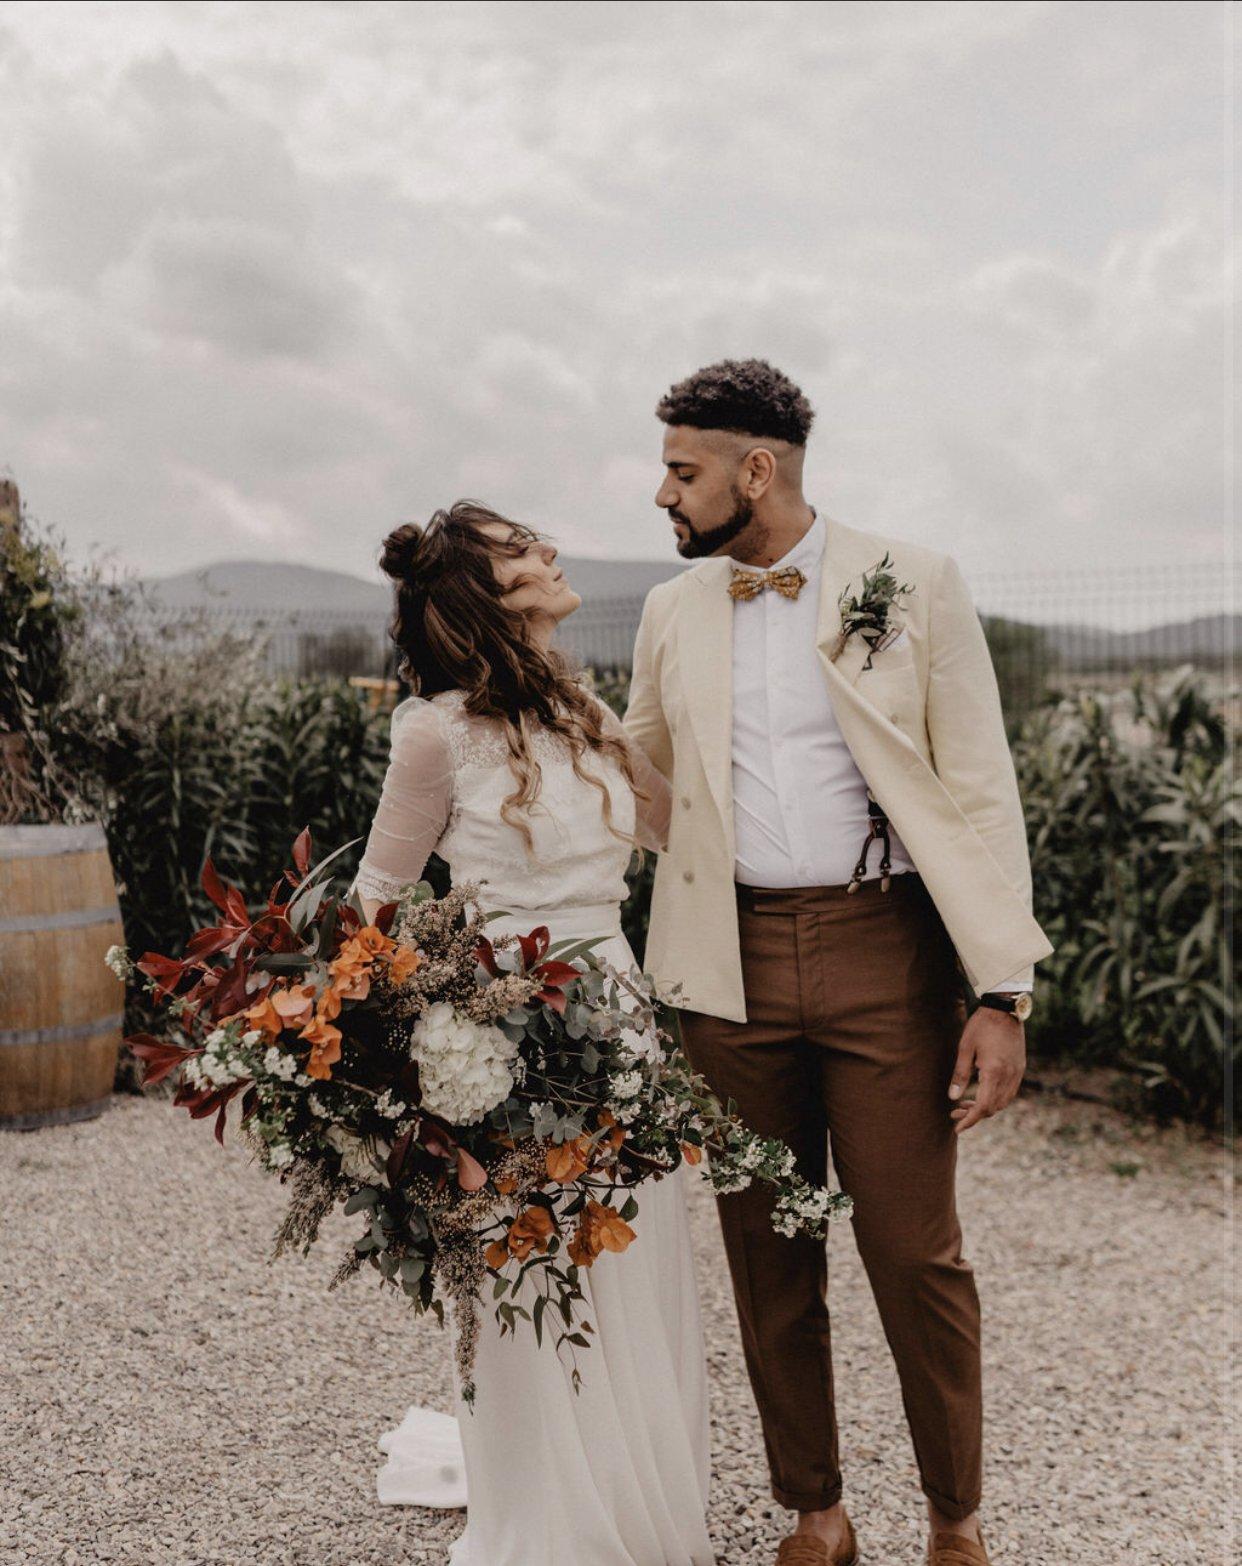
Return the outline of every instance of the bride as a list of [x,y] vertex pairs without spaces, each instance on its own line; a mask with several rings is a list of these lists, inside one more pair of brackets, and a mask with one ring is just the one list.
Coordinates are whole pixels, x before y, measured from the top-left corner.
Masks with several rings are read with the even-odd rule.
[[[537,533],[475,503],[459,502],[427,524],[399,526],[385,541],[381,565],[397,586],[392,630],[413,695],[393,710],[389,767],[354,885],[368,917],[421,875],[433,850],[448,864],[454,883],[478,882],[484,909],[505,911],[488,933],[550,928],[551,939],[601,937],[594,951],[623,971],[635,964],[618,917],[632,847],[662,848],[669,819],[669,784],[627,741],[617,716],[576,678],[550,643],[555,627],[582,602],[556,565],[556,549]],[[582,1388],[573,1391],[570,1366],[530,1331],[501,1338],[491,1310],[483,1310],[473,1411],[455,1386],[456,1418],[415,1407],[379,1444],[389,1457],[378,1487],[382,1502],[462,1505],[458,1474],[464,1456],[467,1526],[450,1553],[451,1566],[712,1566],[705,1516],[710,1469],[706,1369],[681,1169],[640,1189],[639,1240],[622,1254],[605,1254],[584,1274],[594,1345],[581,1356]]]

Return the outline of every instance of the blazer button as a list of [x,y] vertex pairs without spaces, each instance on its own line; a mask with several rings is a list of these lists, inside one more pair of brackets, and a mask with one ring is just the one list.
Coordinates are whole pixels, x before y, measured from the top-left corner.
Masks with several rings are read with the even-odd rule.
[[694,880],[694,872],[688,869],[683,872],[683,880],[688,883],[692,883]]
[[691,809],[691,797],[682,795],[681,802],[684,809]]

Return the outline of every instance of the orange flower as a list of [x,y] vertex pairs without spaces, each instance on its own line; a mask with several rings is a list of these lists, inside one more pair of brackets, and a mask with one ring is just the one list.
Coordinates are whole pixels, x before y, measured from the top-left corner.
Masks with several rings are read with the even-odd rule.
[[521,1261],[525,1261],[533,1248],[542,1253],[546,1252],[549,1240],[556,1230],[556,1222],[548,1210],[539,1206],[529,1207],[515,1219],[508,1232],[507,1245],[509,1253]]
[[298,1025],[311,1020],[316,994],[314,984],[303,983],[296,985],[274,988],[269,996],[270,1004],[282,1020],[283,1025]]
[[549,1178],[566,1184],[577,1178],[589,1168],[590,1139],[585,1136],[579,1136],[571,1141],[549,1147],[546,1157],[546,1167]]
[[592,1200],[587,1204],[587,1210],[598,1226],[599,1241],[603,1248],[614,1253],[624,1252],[637,1237],[635,1232],[629,1224],[625,1222],[615,1210]]
[[412,975],[420,965],[422,959],[416,949],[400,944],[389,956],[389,977],[391,982],[399,985]]
[[362,1000],[368,996],[371,984],[371,974],[366,969],[334,977],[331,990],[339,999]]
[[318,1022],[325,1022],[334,1020],[340,1013],[342,1005],[341,993],[334,987],[329,987],[318,998],[315,1015]]
[[701,1148],[695,1144],[683,1143],[681,1149],[685,1161],[695,1167],[701,1163],[703,1154]]
[[283,1019],[272,1004],[270,995],[250,1006],[245,1014],[248,1022],[254,1027],[274,1038],[280,1034],[284,1025]]
[[328,966],[334,975],[343,975],[352,974],[368,967],[372,959],[371,955],[356,938],[350,938],[343,943],[337,955]]
[[508,1242],[504,1239],[498,1239],[487,1246],[485,1252],[485,1261],[489,1267],[498,1270],[505,1265],[509,1258]]
[[301,1037],[311,1043],[312,1049],[306,1068],[307,1075],[326,1081],[331,1075],[330,1067],[341,1058],[342,1033],[328,1021],[317,1018],[301,1031]]
[[573,1236],[569,1242],[567,1249],[571,1262],[578,1266],[590,1267],[599,1253],[600,1246],[595,1241],[593,1228],[584,1215],[580,1220]]
[[612,1128],[609,1135],[603,1139],[604,1143],[610,1146],[614,1151],[620,1148],[626,1139],[626,1131],[616,1120],[608,1109],[601,1109],[598,1114],[598,1123],[600,1127],[605,1129]]
[[623,1252],[636,1237],[635,1231],[620,1216],[616,1211],[592,1199],[581,1214],[576,1230],[567,1247],[571,1261],[576,1265],[590,1267],[603,1249],[616,1253]]
[[366,925],[357,931],[350,944],[356,943],[369,955],[377,955],[391,950],[396,943],[386,937],[375,925]]
[[505,1195],[511,1194],[517,1189],[517,1181],[515,1177],[511,1176],[497,1178],[494,1183],[498,1192]]

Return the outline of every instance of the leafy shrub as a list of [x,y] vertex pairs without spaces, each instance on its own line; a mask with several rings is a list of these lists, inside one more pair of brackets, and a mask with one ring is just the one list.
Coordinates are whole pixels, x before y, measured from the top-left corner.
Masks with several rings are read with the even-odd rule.
[[1079,695],[1034,713],[1023,729],[1014,751],[1031,841],[1036,911],[1057,951],[1039,968],[1041,1002],[1031,1027],[1033,1048],[1132,1073],[1146,1106],[1159,1117],[1178,1114],[1217,1126],[1224,1107],[1222,1088],[1236,1067],[1227,914],[1236,902],[1237,833],[1242,803],[1230,766],[1229,736],[1222,702],[1208,699],[1202,678],[1184,671],[1161,682],[1138,681],[1128,693]]
[[[203,861],[209,853],[223,874],[243,890],[252,907],[261,902],[287,862],[288,844],[304,825],[322,847],[336,847],[367,833],[388,761],[388,713],[371,710],[360,693],[338,678],[298,682],[264,675],[261,645],[233,633],[154,618],[135,584],[96,584],[76,633],[67,643],[68,692],[42,716],[43,734],[58,772],[74,780],[76,814],[94,816],[105,826],[129,948],[178,952],[192,930],[210,921],[211,907],[199,886]],[[141,999],[134,993],[126,1020],[130,1032],[147,1024]],[[348,874],[361,850],[360,844],[340,862]]]
[[80,612],[61,551],[52,538],[34,527],[25,514],[15,484],[0,479],[0,822],[36,823],[59,820],[66,803],[61,783],[54,775],[41,745],[41,716],[62,696],[67,684],[65,642]]
[[[1226,878],[1226,846],[1236,847],[1240,799],[1229,769],[1229,734],[1221,701],[1209,701],[1202,681],[1185,673],[1163,684],[1139,683],[1129,693],[1080,695],[1034,709],[1021,726],[1014,750],[1032,846],[1036,912],[1058,950],[1040,969],[1039,1002],[1031,1033],[1035,1051],[1122,1069],[1139,1085],[1147,1108],[1219,1124],[1231,1022],[1226,916],[1237,889]],[[262,673],[262,648],[231,635],[178,623],[155,624],[136,587],[93,583],[88,613],[66,617],[58,655],[66,675],[34,724],[53,770],[74,782],[74,812],[98,815],[107,829],[129,946],[175,952],[210,913],[197,883],[206,853],[256,903],[280,873],[289,841],[306,824],[322,846],[337,846],[367,833],[387,764],[389,718],[341,679],[275,680]],[[636,952],[643,952],[655,861],[631,865],[624,929]],[[597,671],[595,688],[620,714],[629,695],[626,672]],[[441,891],[448,885],[443,867],[433,860],[429,873]],[[131,1005],[130,1030],[145,1024]],[[341,864],[351,873],[360,845]]]

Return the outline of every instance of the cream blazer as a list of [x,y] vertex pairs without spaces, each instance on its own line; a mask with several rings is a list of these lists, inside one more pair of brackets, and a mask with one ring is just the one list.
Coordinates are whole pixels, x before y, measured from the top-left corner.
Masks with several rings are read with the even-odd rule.
[[[1003,725],[998,687],[981,625],[960,571],[951,557],[855,529],[828,518],[816,643],[820,664],[844,739],[877,800],[893,823],[929,890],[976,992],[1031,974],[1032,964],[1053,950],[1031,912],[1031,874],[1023,813]],[[747,1021],[735,896],[732,782],[732,601],[727,591],[732,561],[714,556],[649,592],[637,635],[625,730],[673,786],[672,816],[667,844],[657,867],[644,965],[663,989],[678,984],[685,1007],[734,1021]],[[834,663],[829,656],[841,628],[838,598],[888,551],[899,579],[914,587],[893,619],[909,632],[865,666],[868,648],[855,634]]]

